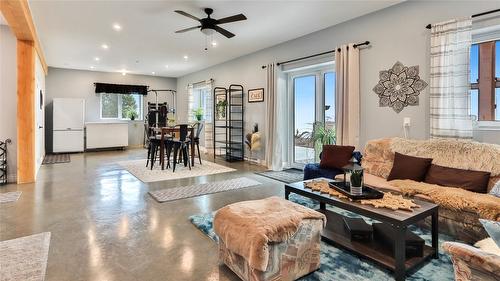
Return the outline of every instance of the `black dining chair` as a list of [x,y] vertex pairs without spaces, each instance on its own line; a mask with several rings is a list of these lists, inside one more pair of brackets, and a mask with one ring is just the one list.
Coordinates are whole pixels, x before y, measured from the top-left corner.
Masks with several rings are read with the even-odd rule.
[[169,155],[173,149],[174,154],[173,157],[173,172],[175,172],[177,161],[177,157],[179,154],[179,150],[182,154],[182,157],[184,161],[184,166],[188,166],[191,171],[191,163],[189,159],[189,150],[190,140],[188,137],[188,124],[179,125],[179,138],[173,138],[166,141],[168,143],[167,148],[168,160],[170,157]]
[[[147,168],[151,162],[150,170],[151,169],[152,170],[154,166],[154,164],[157,160],[158,154],[160,152],[161,144],[161,135],[157,134],[155,134],[152,130],[152,134],[149,138],[147,156],[147,161],[146,166]],[[164,137],[164,146],[166,150],[165,157],[166,159],[167,157],[167,168],[171,167],[170,166],[170,163],[169,158],[170,160],[169,147],[169,143],[168,141],[173,138],[172,137],[171,135],[165,134]],[[160,160],[159,158],[158,161]]]
[[197,125],[197,129],[194,137],[193,140],[194,143],[191,145],[195,145],[197,149],[198,156],[200,165],[202,164],[201,155],[199,146],[200,142],[200,135],[202,130],[204,126],[204,124],[200,122],[195,125]]

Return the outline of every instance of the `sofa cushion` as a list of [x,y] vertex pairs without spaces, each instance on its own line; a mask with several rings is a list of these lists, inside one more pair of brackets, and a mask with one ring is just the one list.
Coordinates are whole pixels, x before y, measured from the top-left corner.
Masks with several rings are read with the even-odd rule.
[[401,154],[396,151],[394,159],[393,166],[387,180],[403,179],[407,179],[417,181],[423,181],[428,169],[432,162],[432,158],[422,158]]
[[[493,186],[488,193],[497,197],[500,197],[500,180],[498,180]],[[491,182],[491,179],[490,180]]]
[[444,186],[449,186],[462,188],[471,191],[481,193],[486,193],[490,174],[489,172],[476,171],[459,169],[446,167],[441,166],[432,164],[427,173],[425,177],[424,182]]
[[327,145],[323,145],[322,157],[320,163],[320,168],[340,169],[348,164],[352,157],[355,146],[349,146]]
[[494,242],[492,238],[487,238],[485,239],[484,239],[475,243],[474,246],[478,248],[487,253],[494,254],[498,256],[500,256],[500,249],[498,245]]
[[500,222],[496,221],[487,220],[483,219],[479,219],[479,220],[485,229],[488,234],[499,247],[500,245]]

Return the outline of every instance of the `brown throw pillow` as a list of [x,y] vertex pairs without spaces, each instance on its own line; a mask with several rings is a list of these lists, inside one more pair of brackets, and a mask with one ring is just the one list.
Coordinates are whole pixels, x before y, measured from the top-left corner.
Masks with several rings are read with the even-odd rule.
[[387,179],[388,181],[398,179],[407,179],[422,182],[424,179],[428,169],[431,164],[432,160],[431,158],[423,158],[406,155],[396,152],[395,155],[392,169]]
[[322,155],[320,163],[320,167],[323,168],[335,169],[339,169],[343,167],[349,163],[353,156],[352,155],[355,148],[354,146],[348,146],[328,145],[324,145],[323,148]]
[[466,170],[454,168],[445,167],[432,164],[429,169],[426,176],[424,181],[427,183],[441,185],[441,186],[458,187],[467,190],[479,193],[486,193],[489,180],[490,176],[489,172]]

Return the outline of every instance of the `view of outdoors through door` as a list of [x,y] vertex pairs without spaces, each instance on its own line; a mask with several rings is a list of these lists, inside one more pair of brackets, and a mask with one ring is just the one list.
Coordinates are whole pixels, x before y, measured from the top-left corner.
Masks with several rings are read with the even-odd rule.
[[[293,156],[294,162],[298,165],[315,162],[315,156],[320,152],[315,150],[315,146],[313,138],[314,134],[314,124],[323,124],[330,129],[335,127],[335,106],[334,102],[335,82],[335,76],[334,72],[320,72],[322,71],[295,77],[293,81],[294,117],[294,141]],[[320,145],[317,149],[322,149]]]
[[294,116],[295,114],[294,123],[294,163],[309,163],[314,161],[314,146],[312,142],[313,127],[315,120],[316,88],[316,75],[311,75],[294,78]]

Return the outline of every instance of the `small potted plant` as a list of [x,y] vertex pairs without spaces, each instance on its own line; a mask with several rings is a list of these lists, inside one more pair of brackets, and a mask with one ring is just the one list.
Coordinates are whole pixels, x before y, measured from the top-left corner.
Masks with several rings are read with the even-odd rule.
[[134,121],[138,116],[136,112],[130,112],[129,115],[130,120]]
[[350,172],[350,179],[351,193],[354,195],[358,195],[362,194],[363,176],[363,169],[361,168],[359,169],[352,169]]
[[198,108],[193,110],[193,114],[195,117],[197,121],[202,121],[204,112],[202,108],[200,107]]

